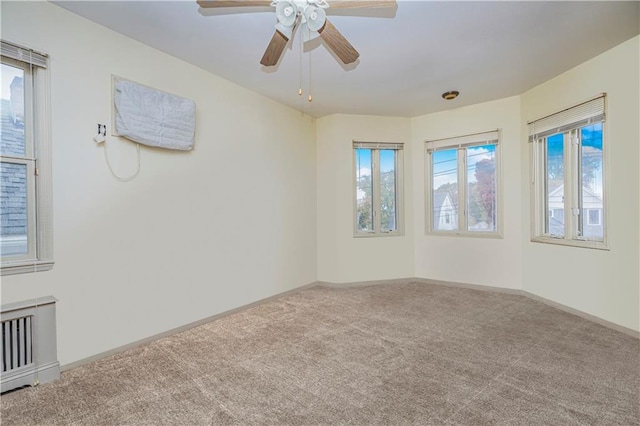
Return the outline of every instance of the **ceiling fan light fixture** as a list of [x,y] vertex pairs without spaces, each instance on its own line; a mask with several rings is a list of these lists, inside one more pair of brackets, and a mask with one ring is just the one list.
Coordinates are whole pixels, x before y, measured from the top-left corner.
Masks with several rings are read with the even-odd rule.
[[276,8],[276,16],[278,20],[282,25],[287,26],[293,26],[297,18],[298,13],[296,5],[294,3],[287,1],[278,1]]
[[308,28],[312,31],[317,31],[321,29],[324,25],[326,20],[326,13],[324,9],[312,6],[308,6],[304,12],[305,21]]
[[454,90],[452,91],[448,91],[442,94],[442,98],[446,100],[453,100],[457,98],[459,94],[459,92]]

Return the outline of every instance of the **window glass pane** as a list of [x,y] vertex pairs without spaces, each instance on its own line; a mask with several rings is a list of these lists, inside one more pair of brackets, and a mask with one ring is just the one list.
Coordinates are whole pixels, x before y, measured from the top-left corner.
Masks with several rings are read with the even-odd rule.
[[379,150],[380,160],[380,186],[381,208],[380,214],[381,216],[381,231],[385,232],[397,230],[397,214],[396,210],[397,204],[396,179],[396,150]]
[[581,179],[580,194],[581,206],[580,217],[582,228],[582,236],[591,239],[602,240],[604,235],[603,219],[603,178],[602,173],[603,167],[603,152],[602,123],[599,123],[580,129],[580,137],[581,141],[579,162],[580,160]]
[[0,201],[2,208],[1,224],[0,235],[1,239],[0,250],[2,257],[24,254],[28,253],[27,234],[27,166],[23,164],[17,164],[5,162],[0,162]]
[[432,160],[432,208],[433,230],[458,230],[458,181],[457,172],[458,162],[456,149],[435,151],[431,154]]
[[25,118],[24,97],[24,70],[4,64],[2,64],[1,72],[0,97],[0,153],[3,155],[24,157],[25,153],[24,122]]
[[373,226],[372,183],[372,149],[355,149],[356,161],[356,208],[357,230],[365,232],[373,232]]
[[563,214],[564,204],[564,138],[563,134],[557,134],[547,138],[546,145],[546,160],[545,158],[546,172],[546,195],[547,211],[551,211],[554,213],[548,216],[545,226],[545,233],[551,235],[560,236],[564,236],[564,218]]
[[468,230],[475,232],[494,232],[497,230],[496,179],[496,145],[482,145],[484,146],[471,147],[466,149],[467,167],[467,198],[468,220]]

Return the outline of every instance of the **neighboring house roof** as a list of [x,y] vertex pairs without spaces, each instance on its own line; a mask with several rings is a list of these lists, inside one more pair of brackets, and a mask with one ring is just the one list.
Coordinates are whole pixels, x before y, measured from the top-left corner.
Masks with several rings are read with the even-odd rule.
[[[583,187],[582,204],[584,208],[603,208],[603,201],[601,196],[597,194],[587,187]],[[549,208],[563,208],[564,203],[563,199],[564,191],[564,184],[556,185],[554,189],[550,190],[548,198],[549,198]]]
[[434,192],[433,195],[433,202],[434,210],[440,210],[448,196],[450,199],[450,197],[448,192]]
[[448,191],[437,191],[433,193],[433,205],[432,209],[434,217],[440,220],[443,213],[450,213],[454,214],[456,210],[455,205],[453,202],[453,199]]
[[9,155],[24,156],[24,126],[22,122],[18,121],[14,121],[14,116],[10,101],[7,99],[0,99],[0,152],[4,155]]
[[561,192],[563,192],[564,185],[562,182],[554,181],[553,181],[548,183],[548,187],[549,195],[556,195]]
[[[563,184],[559,184],[549,191],[549,196],[551,197],[559,195],[564,193],[564,186]],[[588,197],[593,198],[597,200],[602,201],[602,198],[597,194],[587,187],[583,187],[583,193]]]
[[[27,223],[26,176],[22,166],[7,163],[3,163],[1,170],[2,177],[0,187],[0,201],[2,205],[2,215],[0,221],[0,235],[4,236],[15,235],[25,235],[27,231]],[[24,156],[24,124],[14,121],[10,100],[0,99],[0,152],[4,155]]]

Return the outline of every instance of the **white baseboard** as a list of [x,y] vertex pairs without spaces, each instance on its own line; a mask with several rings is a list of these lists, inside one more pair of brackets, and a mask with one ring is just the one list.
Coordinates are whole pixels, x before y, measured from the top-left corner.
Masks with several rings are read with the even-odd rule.
[[337,283],[322,281],[317,281],[315,284],[320,286],[334,288],[347,288],[367,286],[377,285],[405,283],[417,280],[414,278],[401,278],[399,279],[376,280],[368,281],[363,281],[343,283]]
[[520,295],[545,304],[552,307],[577,316],[636,338],[640,338],[640,332],[606,320],[596,316],[531,293],[521,289],[517,289],[475,284],[445,281],[416,277],[411,278],[370,281],[362,281],[350,283],[341,283],[317,282],[318,285],[334,288],[343,288],[358,287],[370,285],[378,285],[394,283],[411,282],[416,282],[450,287],[463,288],[509,294]]
[[317,285],[317,281],[283,292],[277,294],[236,308],[198,320],[143,339],[138,340],[101,353],[66,364],[62,365],[59,369],[63,372],[98,360],[143,345],[204,324],[212,321],[232,314],[267,302],[276,299],[286,296]]
[[415,277],[407,278],[367,281],[362,281],[346,283],[335,283],[320,281],[313,282],[224,312],[139,340],[65,365],[60,367],[60,371],[64,371],[146,344],[235,313],[312,287],[319,286],[334,288],[347,288],[413,282],[436,285],[518,295],[543,303],[555,308],[615,330],[636,338],[640,338],[640,332],[617,324],[528,292],[524,290],[474,284],[454,282]]
[[523,290],[523,294],[531,299],[545,304],[568,313],[575,315],[603,326],[616,330],[636,338],[640,338],[640,332],[620,325],[603,319],[576,309],[572,308],[562,304],[545,298]]
[[465,288],[469,289],[502,293],[520,295],[524,295],[523,290],[503,287],[491,286],[478,284],[474,284],[455,282],[446,281],[429,279],[421,278],[415,278],[411,281],[443,286],[459,288]]

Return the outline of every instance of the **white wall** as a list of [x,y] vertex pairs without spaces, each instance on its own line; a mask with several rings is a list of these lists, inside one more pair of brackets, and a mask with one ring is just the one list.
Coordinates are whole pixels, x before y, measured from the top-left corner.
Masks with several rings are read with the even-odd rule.
[[[521,96],[410,119],[337,115],[313,121],[290,109],[45,2],[5,2],[2,6],[2,38],[48,52],[51,56],[54,170],[55,268],[49,272],[2,277],[2,304],[51,294],[60,299],[58,310],[59,359],[63,365],[313,281],[346,282],[412,277],[519,288],[638,331],[640,263],[640,200],[638,104],[638,37]],[[522,122],[537,118],[604,91],[610,95],[607,121],[610,252],[529,243],[528,153]],[[452,238],[424,235],[424,140],[494,129],[502,129],[502,203],[504,239]],[[142,174],[131,183],[113,181],[104,163],[103,150],[91,141],[98,122],[110,123],[110,77],[112,73],[195,100],[197,104],[197,138],[194,152],[184,153],[142,148]],[[404,237],[353,239],[352,139],[405,142],[405,233]],[[136,166],[133,144],[111,137],[108,142],[115,169],[125,176]]]
[[[413,158],[415,237],[415,276],[423,278],[461,283],[485,285],[508,288],[521,288],[521,241],[522,237],[521,214],[520,131],[520,105],[519,96],[412,118]],[[501,187],[499,191],[501,204],[503,239],[484,238],[426,235],[425,196],[425,140],[429,140],[466,135],[500,128],[501,136]]]
[[[610,251],[556,246],[530,242],[528,237],[523,239],[523,288],[527,291],[635,330],[640,330],[639,317],[639,297],[640,277],[638,267],[640,252],[639,228],[640,224],[639,150],[640,142],[639,119],[640,115],[639,48],[640,37],[636,37],[521,95],[523,122],[536,119],[588,99],[602,92],[607,92],[607,120],[605,126],[606,162],[605,183],[608,218],[606,222]],[[528,156],[523,156],[522,166],[523,216],[523,235],[529,236],[529,186],[525,180],[529,169]],[[522,150],[527,149],[523,127]]]
[[[57,297],[59,361],[64,365],[308,283],[316,281],[316,175],[315,126],[311,119],[209,73],[136,42],[46,2],[2,2],[2,38],[51,54],[51,88],[53,123],[55,266],[51,272],[2,277],[2,303],[49,295]],[[197,107],[196,149],[189,153],[143,148],[141,176],[127,184],[114,181],[106,166],[102,149],[92,141],[98,122],[110,124],[110,79],[111,73],[195,100]],[[109,152],[117,172],[125,176],[135,169],[135,150],[132,143],[109,137]]]
[[[405,118],[341,115],[333,115],[317,121],[318,267],[318,280],[337,283],[413,277],[413,216],[410,202],[412,191],[410,119]],[[404,142],[404,182],[405,206],[404,210],[405,228],[404,236],[361,238],[354,238],[353,152],[352,140],[379,142]]]

